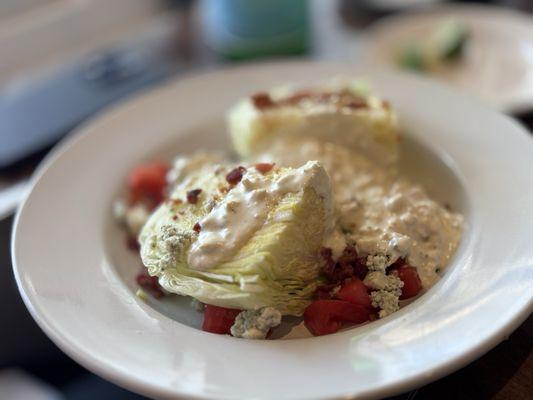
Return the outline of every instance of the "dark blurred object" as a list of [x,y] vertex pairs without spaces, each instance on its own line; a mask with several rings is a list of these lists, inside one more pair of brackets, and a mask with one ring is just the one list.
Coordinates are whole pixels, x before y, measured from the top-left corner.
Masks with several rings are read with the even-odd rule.
[[533,111],[525,113],[516,116],[517,120],[523,124],[526,129],[529,129],[530,132],[533,133]]
[[225,58],[232,59],[249,59],[263,56],[301,54],[307,50],[309,33],[308,20],[308,0],[272,0],[268,1],[260,0],[202,0],[200,11],[207,43],[210,47]]
[[433,6],[448,2],[447,0],[360,0],[356,2],[366,9],[385,12],[400,11],[417,8]]
[[498,0],[500,1],[496,1],[496,4],[529,12],[533,12],[533,1],[531,0]]
[[448,3],[470,3],[491,4],[509,7],[524,11],[533,11],[533,1],[529,0],[357,0],[347,0],[346,3],[352,3],[352,6],[369,11],[385,13],[414,10],[425,7],[444,6]]
[[367,0],[340,0],[340,14],[343,20],[350,26],[360,28],[364,28],[382,17],[400,12],[407,12],[415,9],[444,6],[453,3],[474,3],[504,6],[527,12],[533,12],[533,0],[434,0]]

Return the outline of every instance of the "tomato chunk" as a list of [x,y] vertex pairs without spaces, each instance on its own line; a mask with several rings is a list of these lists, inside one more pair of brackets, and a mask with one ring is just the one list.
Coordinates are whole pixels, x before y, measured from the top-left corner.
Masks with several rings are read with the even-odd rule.
[[393,273],[397,274],[398,277],[402,280],[404,284],[400,298],[402,300],[411,298],[419,294],[422,289],[422,284],[416,268],[408,265],[409,264],[404,264],[396,269]]
[[157,276],[150,276],[146,268],[142,268],[140,272],[137,274],[136,279],[137,284],[156,298],[162,298],[165,294],[162,289],[162,288],[159,284]]
[[353,278],[349,281],[348,281],[341,286],[341,288],[337,294],[337,297],[342,300],[347,301],[351,303],[360,305],[367,308],[372,309],[371,299],[368,292],[367,288],[361,280],[357,278]]
[[316,300],[307,307],[304,313],[304,323],[311,333],[316,336],[334,333],[338,331],[342,326],[343,322],[362,323],[370,319],[369,312],[365,307],[342,300]]
[[242,310],[219,307],[212,305],[206,305],[204,312],[204,318],[202,326],[202,330],[213,333],[222,334],[230,334],[230,329],[234,322],[236,317]]
[[130,193],[130,199],[133,204],[142,201],[150,203],[149,205],[153,207],[157,206],[163,200],[164,194],[164,190],[166,186],[166,175],[169,169],[169,165],[161,162],[153,162],[151,163],[143,164],[136,167],[131,171],[128,177],[128,186]]

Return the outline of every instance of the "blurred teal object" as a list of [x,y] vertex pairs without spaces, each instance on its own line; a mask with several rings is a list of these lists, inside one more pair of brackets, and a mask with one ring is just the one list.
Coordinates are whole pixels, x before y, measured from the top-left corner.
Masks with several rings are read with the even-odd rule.
[[209,46],[226,58],[235,59],[241,59],[277,55],[302,54],[308,49],[308,38],[309,34],[308,19],[308,0],[203,0],[201,4],[201,14],[204,32]]

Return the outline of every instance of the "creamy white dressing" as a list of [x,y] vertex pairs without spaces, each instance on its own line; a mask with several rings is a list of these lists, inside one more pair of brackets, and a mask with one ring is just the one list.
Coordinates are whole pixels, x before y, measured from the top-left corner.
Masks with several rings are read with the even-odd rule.
[[188,261],[190,268],[203,271],[208,270],[230,259],[264,224],[270,211],[281,199],[286,194],[299,192],[310,186],[324,199],[326,219],[329,229],[333,228],[334,223],[332,215],[333,211],[329,178],[318,162],[310,161],[301,167],[281,174],[274,178],[260,173],[253,168],[248,169],[244,174],[240,182],[203,218],[199,222],[201,230],[196,241],[192,244],[188,257]]
[[[284,141],[273,146],[268,153],[260,156],[260,160],[275,161],[281,165],[295,166],[309,159],[319,160],[331,176],[337,208],[337,221],[346,241],[355,243],[359,255],[366,256],[379,254],[384,255],[388,266],[401,257],[407,258],[409,264],[416,266],[424,288],[432,286],[439,279],[439,271],[448,263],[458,244],[462,230],[463,220],[459,214],[450,212],[428,197],[423,188],[398,177],[396,171],[390,168],[384,168],[349,150],[340,146],[315,140],[297,141]],[[337,231],[333,231],[332,235],[327,238],[324,245],[332,248],[334,255],[342,251],[342,242]]]

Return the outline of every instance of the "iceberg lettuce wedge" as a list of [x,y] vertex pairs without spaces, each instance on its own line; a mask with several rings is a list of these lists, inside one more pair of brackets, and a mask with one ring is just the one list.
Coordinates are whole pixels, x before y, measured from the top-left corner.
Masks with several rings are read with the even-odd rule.
[[[331,188],[327,174],[319,164],[315,162],[296,169],[278,167],[263,175],[249,168],[238,185],[232,186],[225,181],[225,174],[230,170],[225,166],[199,166],[195,172],[189,171],[185,179],[177,183],[170,200],[161,205],[150,218],[140,234],[141,257],[150,274],[159,277],[160,284],[169,292],[191,296],[204,303],[230,308],[247,309],[269,306],[276,308],[284,315],[301,315],[320,281],[319,276],[320,259],[319,251],[332,220]],[[231,206],[240,193],[244,193],[243,199],[251,198],[253,190],[266,191],[262,205],[265,213],[255,212],[252,228],[246,231],[246,222],[241,221],[233,228],[244,230],[237,240],[227,234],[228,243],[218,243],[222,249],[214,248],[208,255],[220,256],[220,251],[225,251],[224,256],[213,265],[196,265],[192,254],[201,250],[201,241],[211,238],[205,231],[198,232],[198,224],[208,226],[209,219]],[[186,192],[197,188],[202,190],[196,205],[182,200]],[[248,212],[252,203],[242,205],[244,213]]]
[[[268,150],[277,142],[313,139],[342,146],[361,154],[381,165],[390,165],[397,161],[399,137],[396,114],[386,102],[367,93],[363,95],[353,89],[351,84],[334,88],[325,87],[309,91],[280,91],[275,89],[269,93],[260,94],[241,100],[228,113],[228,125],[235,150],[241,157],[248,158]],[[264,104],[258,101],[258,96],[265,96]]]

